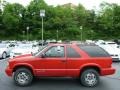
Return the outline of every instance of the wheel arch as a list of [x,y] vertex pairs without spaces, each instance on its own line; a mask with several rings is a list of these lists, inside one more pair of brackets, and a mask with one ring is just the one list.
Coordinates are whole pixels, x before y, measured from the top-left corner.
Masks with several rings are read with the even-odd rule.
[[31,71],[31,72],[34,76],[34,72],[33,69],[30,65],[20,64],[15,66],[14,67],[12,72],[14,72],[18,69],[21,68],[25,68]]
[[87,65],[83,66],[80,70],[80,72],[79,77],[82,73],[82,72],[88,69],[93,69],[97,71],[100,76],[101,74],[101,68],[97,65]]

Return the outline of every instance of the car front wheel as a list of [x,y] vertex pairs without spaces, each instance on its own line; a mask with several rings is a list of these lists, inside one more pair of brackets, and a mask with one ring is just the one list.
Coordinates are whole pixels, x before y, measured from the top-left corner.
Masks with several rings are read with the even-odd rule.
[[93,87],[97,85],[98,85],[99,81],[99,75],[97,71],[93,69],[86,69],[88,70],[84,70],[81,75],[80,78],[80,80],[81,84],[87,87]]
[[22,86],[27,86],[31,84],[33,77],[33,76],[30,70],[25,68],[19,68],[21,69],[17,69],[14,74],[14,81],[17,85]]

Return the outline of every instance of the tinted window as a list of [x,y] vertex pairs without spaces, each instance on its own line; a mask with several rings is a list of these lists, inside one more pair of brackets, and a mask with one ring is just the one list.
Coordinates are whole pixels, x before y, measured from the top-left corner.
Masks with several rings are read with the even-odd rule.
[[79,46],[80,48],[86,52],[89,56],[94,57],[109,57],[110,56],[106,51],[101,48],[97,46]]
[[72,58],[79,58],[81,56],[71,47],[67,46],[67,57]]
[[46,51],[45,56],[48,57],[64,57],[64,47],[62,46],[54,46],[52,47]]

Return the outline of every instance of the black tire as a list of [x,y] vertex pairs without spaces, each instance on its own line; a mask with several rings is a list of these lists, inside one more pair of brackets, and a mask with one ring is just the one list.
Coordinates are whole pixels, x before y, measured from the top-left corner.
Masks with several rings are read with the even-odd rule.
[[[80,79],[80,83],[85,86],[88,87],[94,87],[98,85],[99,83],[99,75],[97,71],[93,69],[88,69],[84,70],[81,74]],[[94,77],[94,79],[92,78]],[[91,76],[90,77],[90,75],[91,75]],[[89,79],[89,80],[88,81],[88,79]],[[93,82],[92,80],[93,79]],[[91,81],[90,82],[90,80],[91,80]]]
[[[2,57],[4,59],[8,58],[7,57],[7,53],[5,52],[3,52]],[[4,57],[4,55],[5,55],[5,56]]]
[[[15,84],[17,84],[19,86],[24,86],[22,87],[30,85],[33,79],[33,76],[30,70],[26,68],[21,68],[17,69],[14,73],[14,76],[13,76]],[[23,79],[25,79],[27,80],[23,82]],[[21,82],[20,80],[21,77]],[[20,75],[21,75],[21,76],[20,77]],[[23,76],[22,77],[22,75],[23,75]]]

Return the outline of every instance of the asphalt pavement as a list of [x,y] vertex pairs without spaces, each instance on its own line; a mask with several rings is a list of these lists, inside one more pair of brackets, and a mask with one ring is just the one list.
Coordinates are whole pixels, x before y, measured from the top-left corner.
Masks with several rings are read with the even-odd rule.
[[5,60],[0,60],[0,90],[120,90],[120,63],[113,63],[113,67],[117,69],[115,70],[117,70],[115,74],[113,75],[103,77],[99,78],[102,80],[100,80],[100,84],[97,87],[89,88],[82,86],[81,86],[77,80],[72,78],[41,78],[34,80],[31,86],[25,87],[20,87],[15,85],[11,77],[8,77],[5,73],[6,63],[8,59],[3,59]]

